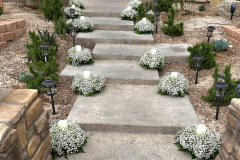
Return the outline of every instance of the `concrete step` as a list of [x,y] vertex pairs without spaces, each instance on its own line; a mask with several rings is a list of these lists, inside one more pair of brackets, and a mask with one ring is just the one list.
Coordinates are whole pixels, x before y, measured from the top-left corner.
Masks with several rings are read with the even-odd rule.
[[[86,153],[84,153],[69,155],[68,158],[70,160],[191,160],[191,155],[184,152],[177,151],[178,148],[175,144],[174,135],[145,134],[135,134],[127,133],[129,134],[115,133],[107,133],[91,132],[87,132],[88,137],[88,142],[83,148]],[[56,160],[66,160],[62,157]]]
[[98,43],[117,44],[152,44],[154,43],[154,39],[152,35],[153,34],[140,34],[142,35],[137,34],[133,31],[113,31],[99,30],[95,30],[92,32],[82,33],[82,32],[77,35],[76,40],[76,44],[82,45],[83,47],[90,48],[94,48],[95,44]]
[[94,48],[93,53],[94,59],[101,60],[134,60],[139,61],[142,55],[148,50],[155,48],[159,49],[164,55],[165,57],[165,61],[166,63],[179,62],[187,62],[188,57],[190,54],[187,50],[187,48],[191,45],[185,44],[165,44],[161,43],[162,44],[137,45],[121,44],[97,44]]
[[80,95],[77,99],[67,119],[79,124],[80,124],[83,129],[87,131],[93,131],[133,132],[167,134],[174,134],[181,128],[194,124],[199,123],[197,116],[187,96],[183,97],[176,97],[165,95],[160,95],[157,93],[158,89],[158,85],[117,85],[107,84],[102,93],[94,95],[93,97],[87,97]]
[[[134,25],[132,21],[121,20],[120,18],[114,17],[90,17],[90,19],[93,23],[94,25],[94,29],[97,30],[107,30],[124,31],[133,31],[134,29]],[[72,21],[70,18],[67,22],[67,23],[71,23]]]
[[67,65],[64,69],[60,74],[60,76],[65,76],[72,77],[78,74],[82,74],[85,71],[90,71],[93,73],[98,74],[102,76],[106,79],[106,83],[115,84],[145,84],[154,85],[158,84],[159,79],[158,72],[153,70],[148,70],[144,68],[139,65],[139,62],[133,61],[94,61],[94,65],[84,65],[79,67],[70,65]]

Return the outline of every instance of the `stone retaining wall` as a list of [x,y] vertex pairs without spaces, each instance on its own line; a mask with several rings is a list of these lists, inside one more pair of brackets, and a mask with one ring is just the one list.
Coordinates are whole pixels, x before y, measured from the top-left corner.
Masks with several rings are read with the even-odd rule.
[[240,48],[240,28],[238,28],[234,26],[233,26],[226,25],[222,26],[223,31],[225,31],[229,38],[229,39],[232,43],[234,45]]
[[228,107],[229,111],[227,118],[227,127],[225,132],[222,138],[222,142],[220,150],[220,155],[217,160],[240,160],[240,99],[232,99],[231,103],[232,104]]
[[1,21],[0,24],[0,50],[1,50],[7,46],[7,41],[13,40],[18,37],[22,36],[25,32],[25,27],[26,23],[24,19],[7,19],[9,20]]
[[30,89],[19,89],[14,91],[12,90],[1,89],[0,92],[0,160],[50,160],[51,158],[50,149],[51,151],[51,146],[48,121],[49,117],[48,112],[44,110],[42,100],[37,96],[39,91]]

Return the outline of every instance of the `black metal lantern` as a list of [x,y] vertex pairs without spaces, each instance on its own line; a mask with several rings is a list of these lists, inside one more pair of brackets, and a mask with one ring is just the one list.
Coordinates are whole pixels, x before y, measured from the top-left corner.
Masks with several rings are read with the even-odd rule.
[[196,72],[195,84],[197,84],[198,74],[198,69],[201,68],[201,61],[205,58],[201,55],[197,55],[199,54],[196,55],[192,58],[195,60],[195,64]]
[[215,96],[217,99],[217,106],[216,117],[216,121],[218,119],[219,107],[219,105],[220,99],[224,98],[224,91],[228,86],[229,85],[224,82],[218,82],[214,84],[215,89],[216,87],[216,92]]
[[54,101],[53,97],[55,94],[55,87],[54,86],[56,85],[56,81],[55,81],[52,79],[46,79],[41,83],[46,89],[46,94],[51,97],[52,107],[54,116],[56,114],[55,111]]
[[231,4],[231,19],[229,20],[232,20],[232,18],[234,15],[234,13],[236,9],[236,4]]
[[74,27],[70,27],[71,36],[73,37],[73,47],[75,47],[75,42],[76,32],[76,28]]
[[42,49],[42,54],[45,58],[45,64],[47,62],[47,58],[49,55],[48,54],[48,50],[50,46],[49,44],[45,43],[40,43],[42,44],[38,46]]
[[161,13],[161,11],[160,13],[157,9],[159,2],[159,0],[154,0],[155,12],[156,17],[155,22],[156,20],[156,27],[155,25],[156,30],[156,34],[157,34],[158,28],[159,17]]
[[73,21],[74,23],[75,13],[76,10],[72,8],[70,8],[70,14],[72,19],[72,23]]
[[207,42],[211,41],[210,40],[210,37],[212,37],[213,32],[216,28],[212,26],[209,26],[207,29],[207,33],[208,41]]

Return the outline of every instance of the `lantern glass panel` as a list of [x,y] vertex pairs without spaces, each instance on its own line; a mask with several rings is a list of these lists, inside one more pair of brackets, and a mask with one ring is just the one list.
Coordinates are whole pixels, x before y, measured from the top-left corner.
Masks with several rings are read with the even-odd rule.
[[224,89],[216,89],[216,97],[220,98],[224,97]]
[[208,30],[207,35],[208,37],[212,37],[212,36],[213,31],[212,30]]
[[54,95],[55,93],[55,88],[53,87],[48,86],[46,87],[47,93],[47,95]]
[[75,30],[71,30],[71,35],[72,37],[76,37],[76,33]]
[[195,62],[195,66],[196,68],[200,68],[201,66],[201,60],[196,60]]

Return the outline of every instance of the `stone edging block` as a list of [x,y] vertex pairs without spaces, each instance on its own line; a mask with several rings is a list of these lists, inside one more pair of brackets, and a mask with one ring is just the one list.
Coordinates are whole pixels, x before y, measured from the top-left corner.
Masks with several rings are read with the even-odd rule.
[[229,37],[229,39],[233,44],[234,45],[238,46],[240,49],[240,28],[238,28],[234,26],[226,25],[224,25],[222,26],[223,32],[224,30]]

